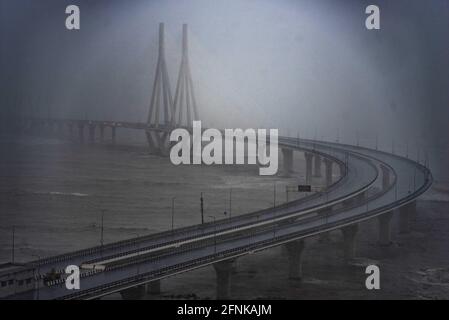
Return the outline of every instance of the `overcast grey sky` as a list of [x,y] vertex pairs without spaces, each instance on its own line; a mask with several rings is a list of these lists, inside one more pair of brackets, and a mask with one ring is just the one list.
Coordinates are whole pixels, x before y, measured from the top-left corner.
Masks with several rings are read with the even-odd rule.
[[[292,135],[300,130],[302,136],[336,137],[338,131],[341,139],[354,143],[357,133],[366,144],[373,142],[377,133],[385,144],[395,137],[399,142],[419,140],[448,148],[447,126],[449,117],[449,0],[370,0],[295,0],[220,1],[200,0],[134,1],[116,0],[0,0],[2,111],[10,107],[22,113],[67,117],[138,121],[146,120],[157,58],[157,30],[159,22],[165,22],[167,62],[173,92],[180,61],[181,31],[182,23],[189,23],[191,69],[201,116],[207,124],[220,127],[261,126],[289,130]],[[65,30],[65,6],[76,3],[81,8],[81,31]],[[369,31],[365,28],[365,7],[374,3],[381,8],[381,30]]]

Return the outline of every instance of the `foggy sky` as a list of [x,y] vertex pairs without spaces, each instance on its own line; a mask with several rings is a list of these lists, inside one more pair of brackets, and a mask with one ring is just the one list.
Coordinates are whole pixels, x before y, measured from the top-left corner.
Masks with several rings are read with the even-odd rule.
[[[358,0],[224,1],[197,0],[193,1],[95,0],[0,0],[0,24],[1,109],[3,118],[12,113],[43,116],[113,120],[146,121],[157,59],[158,22],[164,22],[166,30],[166,57],[173,94],[181,57],[181,30],[183,22],[189,25],[191,70],[201,118],[209,127],[261,127],[280,128],[281,132],[313,138],[337,139],[355,144],[356,135],[367,145],[373,146],[376,134],[386,146],[394,138],[399,145],[409,141],[424,144],[437,158],[441,149],[448,150],[449,89],[449,0],[378,0],[362,1]],[[81,14],[81,31],[65,30],[65,7],[70,4],[80,5]],[[368,31],[365,27],[365,8],[371,3],[381,8],[381,30]]]

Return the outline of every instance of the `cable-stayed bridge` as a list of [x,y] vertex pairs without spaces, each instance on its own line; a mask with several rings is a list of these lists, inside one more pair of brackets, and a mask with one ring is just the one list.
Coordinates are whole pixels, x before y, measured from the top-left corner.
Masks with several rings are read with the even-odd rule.
[[[432,176],[425,163],[421,164],[407,158],[377,150],[337,143],[286,137],[279,137],[279,146],[282,152],[282,164],[284,172],[292,172],[295,151],[304,154],[306,166],[306,179],[309,183],[312,176],[324,175],[327,187],[322,191],[303,198],[263,210],[230,218],[113,243],[34,261],[22,266],[21,270],[0,271],[0,279],[12,279],[15,291],[5,295],[6,289],[1,289],[2,296],[13,299],[94,299],[116,292],[121,292],[126,299],[143,295],[146,285],[151,292],[159,291],[161,280],[176,274],[211,265],[215,268],[217,276],[217,298],[229,298],[232,265],[239,257],[277,246],[286,246],[289,262],[289,278],[301,278],[302,253],[305,245],[304,239],[338,229],[342,231],[344,239],[344,257],[349,260],[355,256],[357,227],[360,222],[375,218],[379,220],[379,242],[387,246],[390,241],[390,225],[393,212],[399,212],[402,231],[408,230],[410,218],[416,213],[416,199],[429,188],[432,182]],[[187,26],[183,27],[183,47],[181,65],[174,97],[171,92],[164,54],[164,31],[161,23],[159,34],[159,55],[147,121],[143,123],[70,119],[35,118],[25,117],[20,122],[22,131],[45,130],[67,134],[72,138],[77,135],[80,142],[84,142],[87,129],[89,142],[105,141],[105,129],[111,129],[111,142],[115,142],[118,128],[144,130],[151,152],[166,155],[170,149],[169,136],[172,129],[181,127],[189,129],[191,121],[199,120],[199,116],[188,59]],[[81,266],[81,288],[77,290],[68,290],[65,285],[66,276],[63,271],[67,265]],[[18,284],[21,272],[33,273],[33,281],[31,286],[21,289]],[[334,170],[339,171],[339,179],[334,179]],[[58,275],[49,279],[48,274]]]

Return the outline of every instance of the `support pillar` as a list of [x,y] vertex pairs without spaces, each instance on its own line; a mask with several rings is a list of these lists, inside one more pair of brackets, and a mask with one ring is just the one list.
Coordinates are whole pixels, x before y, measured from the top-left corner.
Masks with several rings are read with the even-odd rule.
[[408,204],[409,210],[410,219],[412,222],[417,220],[417,214],[416,201],[414,201]]
[[379,231],[379,244],[382,246],[388,246],[392,243],[391,240],[391,221],[393,214],[392,210],[379,216],[378,215]]
[[340,164],[339,167],[339,172],[340,176],[342,176],[346,174],[346,171],[347,169],[345,164]]
[[321,160],[321,156],[317,155],[315,155],[314,158],[315,159],[314,164],[315,164],[314,169],[314,176],[317,177],[321,177],[321,165],[322,161]]
[[115,144],[116,144],[116,128],[114,125],[112,128],[111,126],[112,132],[112,143]]
[[57,122],[53,121],[52,120],[50,128],[51,130],[50,134],[51,133],[53,135],[58,135],[58,126]]
[[153,134],[150,130],[146,130],[146,134],[147,140],[149,147],[151,155],[152,154],[158,154],[159,152],[159,151],[156,146],[156,142],[153,136]]
[[[328,216],[332,214],[332,207],[330,207],[318,211],[318,215],[325,219],[326,223],[327,223]],[[319,234],[319,241],[322,242],[330,242],[330,232],[324,232]]]
[[216,272],[216,282],[217,280],[216,289],[216,300],[225,300],[230,298],[230,294],[231,274],[233,267],[234,260],[224,260],[226,261],[221,261],[214,264],[213,265]]
[[283,167],[284,173],[289,174],[293,171],[293,150],[291,149],[286,148],[282,148],[283,162]]
[[366,192],[363,192],[359,194],[356,197],[356,203],[360,204],[364,202],[366,198]]
[[304,154],[306,162],[306,184],[310,184],[311,183],[312,167],[313,154],[311,153],[305,152]]
[[62,122],[58,122],[58,133],[59,137],[63,137],[64,135],[64,127]]
[[95,125],[91,124],[89,126],[89,143],[93,144],[95,141]]
[[344,241],[343,247],[344,251],[344,259],[347,261],[354,259],[356,246],[355,244],[357,231],[358,231],[358,224],[354,224],[342,228],[341,230],[342,230]]
[[104,125],[100,125],[100,140],[102,144],[104,141]]
[[50,135],[54,132],[52,132],[53,126],[51,121],[47,120],[44,125],[44,127],[45,131],[44,131],[46,135]]
[[411,221],[415,216],[416,218],[416,202],[414,201],[400,208],[399,209],[399,232],[402,233],[410,233]]
[[[170,152],[169,135],[166,131],[159,136],[159,143],[160,151],[162,156],[167,157],[169,156]],[[191,155],[193,155],[194,150],[192,148]]]
[[68,124],[69,130],[69,136],[71,140],[73,137],[73,124],[71,123]]
[[325,170],[325,176],[326,186],[330,186],[332,184],[333,176],[333,161],[327,158],[324,158]]
[[120,291],[120,293],[122,297],[123,300],[141,300],[145,295],[145,285],[141,285],[134,287],[130,288]]
[[381,164],[382,176],[382,186],[383,190],[386,190],[390,185],[390,171],[386,166],[382,165]]
[[78,126],[79,136],[79,141],[80,143],[84,143],[84,126],[83,124],[79,124]]
[[[147,140],[151,154],[154,154],[166,157],[168,157],[170,153],[171,146],[171,142],[169,141],[169,137],[168,132],[159,132],[148,130],[147,129],[146,134]],[[193,149],[191,145],[190,149],[191,151],[190,153],[191,161],[193,161]],[[191,143],[192,145],[192,140]]]
[[34,121],[31,121],[30,119],[29,127],[29,131],[30,133],[34,133],[35,125]]
[[45,135],[51,135],[52,133],[52,123],[48,120],[44,122],[44,126],[43,127],[44,131],[43,131]]
[[342,201],[343,206],[347,207],[351,207],[353,206],[355,201],[355,197],[352,197],[348,199],[343,201],[343,203]]
[[37,128],[39,129],[37,129],[39,134],[45,134],[46,128],[46,122],[42,120],[40,121],[38,121]]
[[297,241],[290,242],[284,245],[288,254],[289,266],[289,278],[295,280],[302,280],[302,255],[305,247],[304,240],[295,240]]
[[162,293],[161,292],[161,280],[158,280],[150,282],[147,285],[147,293],[154,295]]

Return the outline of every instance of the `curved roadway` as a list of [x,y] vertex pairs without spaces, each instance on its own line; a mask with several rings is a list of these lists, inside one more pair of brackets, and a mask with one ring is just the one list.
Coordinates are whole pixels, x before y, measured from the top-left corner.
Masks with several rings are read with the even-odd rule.
[[[412,201],[428,189],[433,181],[430,171],[422,165],[402,157],[375,150],[335,143],[296,139],[283,137],[279,141],[280,147],[317,153],[330,159],[343,168],[344,175],[324,192],[320,193],[276,207],[211,223],[184,228],[129,240],[36,261],[31,264],[40,268],[40,275],[52,269],[63,269],[68,264],[102,266],[96,270],[84,272],[81,281],[81,291],[68,291],[65,287],[64,280],[55,281],[49,286],[40,286],[39,299],[92,299],[128,288],[221,261],[231,259],[299,239],[360,222],[393,210]],[[37,298],[36,290],[12,297],[16,298]],[[387,187],[383,186],[383,170],[389,171],[390,181]]]

